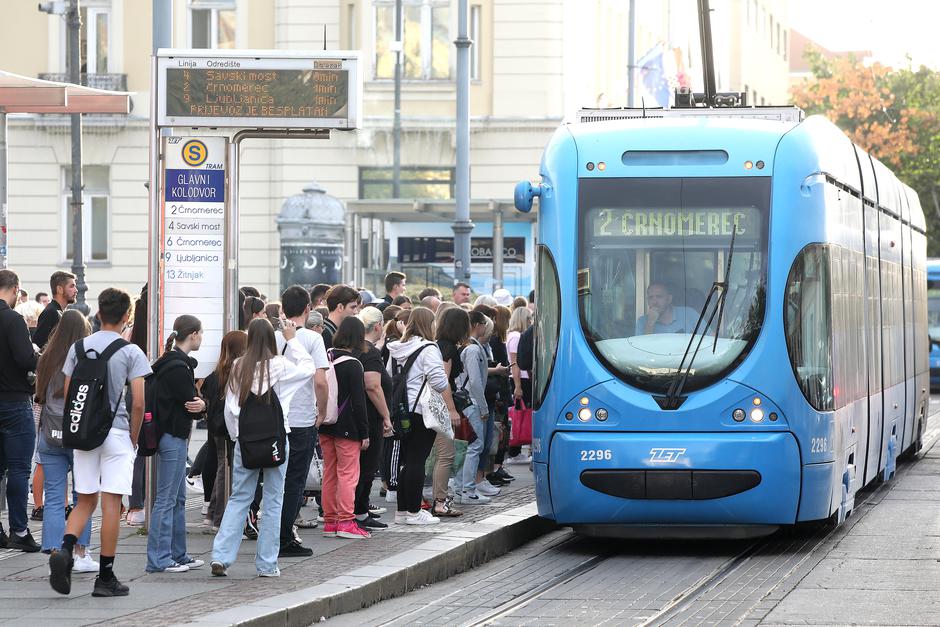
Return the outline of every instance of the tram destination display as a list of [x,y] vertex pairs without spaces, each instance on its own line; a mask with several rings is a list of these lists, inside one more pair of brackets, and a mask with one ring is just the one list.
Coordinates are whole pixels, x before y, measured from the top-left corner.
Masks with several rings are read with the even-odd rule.
[[269,128],[320,128],[351,129],[359,126],[359,94],[358,59],[353,53],[349,58],[343,53],[323,53],[317,56],[289,55],[248,56],[238,53],[223,57],[195,55],[195,51],[180,51],[178,56],[167,50],[158,57],[160,87],[159,124],[174,126]]
[[737,208],[702,208],[680,209],[658,208],[649,209],[631,208],[603,208],[590,211],[593,237],[634,237],[655,238],[680,236],[695,238],[728,238],[734,230],[739,238],[752,238],[759,237],[761,223],[760,212],[752,207]]

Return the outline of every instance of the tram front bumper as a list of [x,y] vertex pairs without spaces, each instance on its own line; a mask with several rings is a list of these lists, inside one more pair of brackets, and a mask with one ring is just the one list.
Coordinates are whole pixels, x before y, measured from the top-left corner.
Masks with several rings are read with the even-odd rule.
[[552,438],[547,471],[553,517],[561,524],[651,524],[676,525],[791,524],[795,522],[799,502],[801,472],[799,451],[795,438],[788,432],[723,433],[626,433],[558,432]]

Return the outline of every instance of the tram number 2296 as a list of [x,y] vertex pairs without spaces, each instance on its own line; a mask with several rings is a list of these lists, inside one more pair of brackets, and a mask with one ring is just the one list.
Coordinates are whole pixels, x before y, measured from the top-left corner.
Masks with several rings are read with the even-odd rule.
[[822,437],[820,438],[814,437],[811,440],[811,453],[825,453],[829,452],[828,438]]
[[593,449],[589,450],[580,450],[580,461],[595,461],[612,460],[612,450],[608,449]]

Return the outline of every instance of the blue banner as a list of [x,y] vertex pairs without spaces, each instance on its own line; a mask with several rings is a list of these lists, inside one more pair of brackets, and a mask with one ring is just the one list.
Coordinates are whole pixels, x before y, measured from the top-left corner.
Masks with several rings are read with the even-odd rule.
[[221,170],[187,169],[166,169],[165,200],[172,202],[215,202],[222,203],[225,199],[225,172]]

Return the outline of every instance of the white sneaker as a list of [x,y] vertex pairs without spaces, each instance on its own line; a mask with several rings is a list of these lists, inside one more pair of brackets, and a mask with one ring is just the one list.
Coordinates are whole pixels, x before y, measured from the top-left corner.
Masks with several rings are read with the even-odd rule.
[[310,519],[302,519],[299,515],[295,522],[297,527],[307,529],[313,529],[319,527],[319,522],[316,518]]
[[98,572],[100,567],[99,563],[94,560],[87,548],[83,557],[74,557],[73,572],[80,573],[85,573]]
[[504,465],[518,465],[527,464],[531,462],[531,456],[525,456],[521,454],[519,455],[507,458],[504,462]]
[[184,564],[188,569],[192,570],[200,568],[206,563],[202,560],[194,558],[189,559],[191,560]]
[[464,490],[461,494],[461,503],[464,504],[476,505],[489,503],[491,500],[488,496],[481,494],[475,490]]
[[387,503],[397,503],[397,491],[392,490],[388,490],[385,498]]
[[201,476],[197,476],[192,478],[187,477],[186,480],[190,490],[197,492],[201,492],[204,490]]
[[428,525],[440,523],[440,519],[431,515],[428,511],[422,509],[417,514],[411,515],[409,514],[405,523],[408,525]]
[[409,516],[407,512],[399,511],[395,511],[395,524],[407,524],[407,520]]
[[476,484],[476,492],[481,495],[489,497],[496,496],[500,494],[501,490],[490,483],[486,479]]
[[140,527],[144,525],[145,521],[145,514],[144,510],[133,510],[127,512],[125,519],[126,525],[134,527]]
[[164,569],[162,572],[169,573],[180,573],[187,572],[190,570],[189,566],[180,564],[174,563]]
[[208,514],[209,503],[207,502],[203,502],[203,504],[201,508],[201,513],[204,517]]

